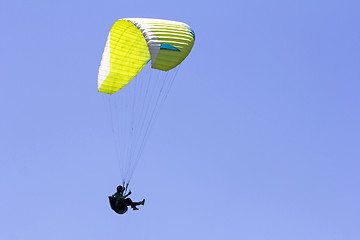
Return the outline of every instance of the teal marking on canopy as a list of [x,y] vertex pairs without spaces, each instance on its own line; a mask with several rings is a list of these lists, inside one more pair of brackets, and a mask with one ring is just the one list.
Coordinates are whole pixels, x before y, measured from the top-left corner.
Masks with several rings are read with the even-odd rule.
[[160,49],[164,49],[176,51],[181,51],[179,49],[169,44],[163,43],[161,43]]

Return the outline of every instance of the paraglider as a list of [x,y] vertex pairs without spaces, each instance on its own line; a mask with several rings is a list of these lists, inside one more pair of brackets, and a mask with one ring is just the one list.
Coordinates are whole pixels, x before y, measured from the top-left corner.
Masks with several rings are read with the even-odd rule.
[[[188,56],[194,44],[195,38],[194,31],[186,24],[181,22],[157,19],[141,18],[124,18],[115,22],[108,35],[101,62],[98,75],[98,91],[105,94],[103,99],[108,103],[118,160],[120,164],[122,183],[121,193],[109,197],[111,207],[119,213],[119,209],[112,207],[119,203],[115,196],[127,196],[128,187],[134,171],[142,153],[152,125],[171,87],[178,70],[177,66]],[[125,213],[128,206],[134,207],[127,199],[126,210],[122,209]]]
[[125,189],[121,186],[119,185],[117,188],[117,192],[113,194],[114,195],[108,197],[109,199],[110,205],[113,210],[117,213],[119,214],[123,214],[128,210],[128,206],[132,206],[130,207],[134,210],[139,210],[136,206],[145,204],[145,199],[142,200],[144,201],[138,202],[134,202],[129,198],[127,197],[131,194],[131,190],[128,194],[124,195],[124,193]]

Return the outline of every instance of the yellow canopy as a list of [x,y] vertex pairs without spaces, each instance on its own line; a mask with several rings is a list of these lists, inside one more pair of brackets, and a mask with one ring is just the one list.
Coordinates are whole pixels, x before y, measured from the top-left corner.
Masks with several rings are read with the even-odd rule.
[[193,46],[195,38],[194,32],[189,26],[184,23],[172,21],[156,19],[136,18],[119,19],[113,26],[109,34],[103,54],[98,76],[98,90],[103,93],[112,94],[120,90],[132,79],[136,76],[151,58],[151,67],[155,69],[166,71],[174,68],[182,62],[189,54]]

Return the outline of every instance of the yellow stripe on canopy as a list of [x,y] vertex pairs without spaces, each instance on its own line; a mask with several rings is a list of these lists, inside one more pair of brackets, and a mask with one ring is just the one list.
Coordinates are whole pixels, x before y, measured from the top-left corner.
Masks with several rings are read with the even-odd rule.
[[[103,58],[104,60],[104,55],[109,54],[108,62],[102,62],[99,71],[99,91],[105,93],[112,94],[118,91],[126,85],[133,77],[139,73],[141,69],[145,66],[150,57],[146,42],[142,34],[137,27],[130,22],[122,20],[115,23],[110,32],[108,40],[109,42],[109,48],[104,50]],[[104,73],[108,73],[105,77]]]

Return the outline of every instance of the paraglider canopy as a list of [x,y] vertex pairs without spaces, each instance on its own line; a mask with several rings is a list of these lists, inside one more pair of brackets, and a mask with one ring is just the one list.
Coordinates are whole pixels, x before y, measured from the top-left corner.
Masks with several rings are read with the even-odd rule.
[[140,72],[147,62],[151,60],[151,67],[158,70],[167,71],[173,69],[183,61],[189,54],[193,46],[195,38],[194,32],[187,24],[179,22],[159,19],[135,18],[125,18],[117,21],[112,27],[108,36],[101,63],[98,76],[98,91],[104,93],[113,94],[121,89]]

